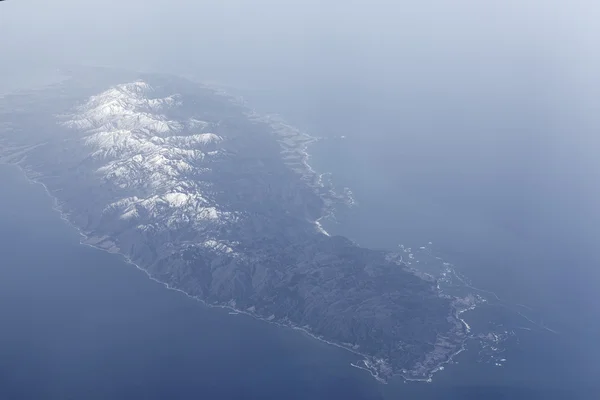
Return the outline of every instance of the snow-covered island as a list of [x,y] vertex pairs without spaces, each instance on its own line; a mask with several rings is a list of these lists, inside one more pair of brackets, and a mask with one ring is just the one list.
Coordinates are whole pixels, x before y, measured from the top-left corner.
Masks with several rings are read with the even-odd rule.
[[210,88],[175,77],[96,70],[72,72],[70,79],[42,90],[17,93],[0,98],[0,161],[20,165],[30,178],[44,184],[63,216],[84,234],[86,243],[125,256],[155,279],[211,305],[230,307],[234,311],[303,330],[312,336],[359,354],[366,368],[383,380],[398,373],[408,378],[425,379],[436,368],[461,349],[467,331],[455,312],[451,299],[441,296],[434,282],[421,277],[383,252],[360,247],[344,237],[327,235],[317,223],[335,196],[320,184],[320,176],[307,166],[305,150],[309,137],[257,117],[248,107]]

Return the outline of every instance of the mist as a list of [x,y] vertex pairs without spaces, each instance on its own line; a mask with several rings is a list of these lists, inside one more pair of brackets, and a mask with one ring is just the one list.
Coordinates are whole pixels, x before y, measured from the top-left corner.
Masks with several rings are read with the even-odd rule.
[[[69,64],[87,64],[183,74],[204,81],[282,94],[307,109],[334,97],[336,103],[352,101],[364,108],[376,96],[392,102],[391,109],[401,103],[435,112],[445,107],[466,113],[475,105],[496,116],[512,107],[555,126],[577,124],[577,131],[585,131],[598,124],[598,113],[593,113],[600,87],[600,57],[596,50],[600,29],[595,22],[600,18],[600,7],[589,1],[505,1],[494,4],[463,0],[450,2],[434,0],[393,3],[389,1],[292,0],[283,2],[272,0],[174,1],[142,0],[91,2],[68,0],[9,0],[0,7],[0,33],[5,40],[0,43],[1,67],[0,85],[15,85],[20,76],[32,76],[31,71],[47,71]],[[362,93],[352,99],[339,94],[349,90]],[[587,134],[580,140],[596,140]]]
[[[169,2],[153,0],[86,2],[71,0],[14,0],[3,3],[0,13],[0,27],[4,40],[0,48],[5,68],[43,67],[66,63],[89,63],[165,70],[239,83],[276,81],[282,85],[298,79],[332,79],[344,82],[351,79],[362,85],[379,84],[391,85],[419,80],[437,86],[452,86],[448,78],[473,81],[500,90],[507,78],[532,75],[531,66],[543,64],[547,80],[558,84],[566,79],[587,80],[598,65],[598,57],[592,52],[599,29],[594,25],[600,8],[587,1],[509,1],[493,4],[462,0],[457,2],[431,1],[393,3],[388,1],[315,1],[232,0],[200,2],[179,0]],[[472,83],[465,90],[482,90]]]

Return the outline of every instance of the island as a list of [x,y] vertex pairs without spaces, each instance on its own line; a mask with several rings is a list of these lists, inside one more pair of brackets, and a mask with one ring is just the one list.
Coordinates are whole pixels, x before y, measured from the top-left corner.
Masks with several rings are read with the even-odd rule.
[[43,184],[63,218],[79,230],[85,244],[120,254],[156,280],[212,306],[217,306],[306,332],[310,336],[358,354],[357,366],[366,369],[382,382],[398,374],[406,379],[425,380],[462,348],[468,330],[461,322],[453,299],[439,292],[435,280],[408,267],[399,257],[388,252],[364,248],[343,237],[329,235],[318,222],[343,196],[334,192],[307,163],[306,148],[314,139],[279,120],[260,116],[241,101],[216,89],[178,77],[100,69],[84,69],[65,72],[65,80],[44,88],[14,93],[0,98],[0,162],[19,165],[30,179]]

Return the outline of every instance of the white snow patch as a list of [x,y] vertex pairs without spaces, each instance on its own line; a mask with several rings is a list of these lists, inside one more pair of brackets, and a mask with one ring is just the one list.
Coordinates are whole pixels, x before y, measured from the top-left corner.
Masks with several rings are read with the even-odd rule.
[[[97,169],[98,174],[117,189],[136,190],[147,194],[142,198],[127,196],[107,206],[104,213],[116,213],[121,220],[137,219],[142,213],[153,218],[154,224],[140,224],[137,228],[144,231],[169,228],[177,224],[184,223],[202,227],[208,224],[234,223],[238,217],[234,214],[220,209],[205,192],[210,188],[209,182],[203,182],[201,176],[211,170],[205,155],[217,155],[224,138],[214,133],[206,132],[213,124],[195,118],[179,121],[170,120],[163,112],[182,104],[181,97],[176,94],[165,97],[154,97],[154,89],[142,80],[116,86],[90,98],[83,104],[77,107],[72,115],[62,117],[62,124],[82,132],[81,141],[89,148],[92,159],[101,163]],[[183,135],[183,129],[198,133]]]
[[165,200],[169,203],[170,206],[175,207],[180,207],[188,203],[189,197],[187,194],[183,193],[168,193],[164,195]]

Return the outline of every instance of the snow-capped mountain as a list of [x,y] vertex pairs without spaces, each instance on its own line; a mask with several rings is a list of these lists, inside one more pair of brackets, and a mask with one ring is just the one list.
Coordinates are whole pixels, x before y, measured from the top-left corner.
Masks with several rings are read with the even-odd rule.
[[85,103],[75,108],[73,113],[63,117],[62,125],[74,129],[83,135],[82,142],[90,151],[90,157],[99,163],[96,173],[103,179],[121,189],[135,190],[143,195],[121,198],[107,205],[103,211],[106,214],[116,214],[121,219],[142,222],[150,217],[155,225],[164,224],[163,228],[172,228],[182,223],[200,226],[208,222],[221,224],[234,221],[234,213],[222,210],[210,195],[210,182],[202,180],[203,175],[210,171],[211,158],[218,156],[224,138],[208,131],[212,123],[192,118],[182,121],[170,119],[164,113],[182,105],[179,96],[153,97],[153,87],[142,81],[136,82],[121,84],[89,98]]

